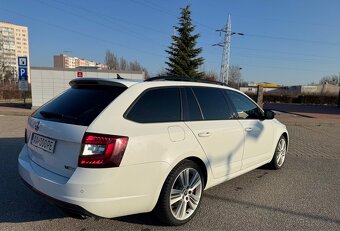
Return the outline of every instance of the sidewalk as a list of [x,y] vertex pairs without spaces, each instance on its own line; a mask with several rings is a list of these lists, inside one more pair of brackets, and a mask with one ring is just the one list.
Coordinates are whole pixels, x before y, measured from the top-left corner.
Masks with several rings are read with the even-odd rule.
[[0,106],[0,115],[7,115],[24,116],[28,116],[32,114],[35,110],[22,108],[14,107],[12,107]]

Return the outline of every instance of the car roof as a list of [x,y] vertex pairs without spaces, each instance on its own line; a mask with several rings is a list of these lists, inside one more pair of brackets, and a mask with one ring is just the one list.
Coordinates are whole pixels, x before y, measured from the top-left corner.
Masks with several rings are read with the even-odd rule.
[[151,81],[138,80],[128,79],[104,78],[95,78],[87,77],[85,78],[77,78],[70,81],[71,86],[79,84],[83,84],[94,83],[98,84],[115,86],[126,87],[128,88],[132,86],[137,84],[146,88],[154,87],[177,86],[188,86],[207,87],[211,87],[227,89],[237,91],[236,89],[228,87],[228,86],[211,83],[206,82],[188,81],[161,80]]

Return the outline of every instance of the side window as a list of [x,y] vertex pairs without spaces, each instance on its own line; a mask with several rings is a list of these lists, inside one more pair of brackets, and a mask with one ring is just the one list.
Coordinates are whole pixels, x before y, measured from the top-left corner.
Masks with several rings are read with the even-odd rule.
[[225,98],[221,89],[216,88],[200,87],[194,87],[196,88],[192,88],[200,106],[205,120],[220,120],[231,119],[232,117],[232,110],[229,108]]
[[253,103],[253,102],[243,95],[239,93],[232,91],[229,90],[225,90],[225,95],[226,93],[228,97],[235,107],[236,110],[239,118],[242,119],[259,119],[263,117],[263,114],[256,104]]
[[178,88],[160,88],[156,89],[152,89],[144,93],[133,106],[126,117],[131,120],[137,122],[143,123],[166,122],[172,122],[181,120],[181,109],[180,92]]
[[202,114],[196,99],[193,93],[191,88],[182,88],[183,109],[183,117],[184,121],[198,121],[203,120]]

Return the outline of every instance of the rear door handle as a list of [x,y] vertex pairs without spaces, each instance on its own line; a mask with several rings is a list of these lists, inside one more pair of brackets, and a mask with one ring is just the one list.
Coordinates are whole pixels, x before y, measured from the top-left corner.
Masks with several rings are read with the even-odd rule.
[[209,132],[202,132],[197,134],[199,135],[197,136],[202,137],[208,137],[212,134]]
[[246,132],[250,132],[254,129],[250,127],[246,128],[245,129]]

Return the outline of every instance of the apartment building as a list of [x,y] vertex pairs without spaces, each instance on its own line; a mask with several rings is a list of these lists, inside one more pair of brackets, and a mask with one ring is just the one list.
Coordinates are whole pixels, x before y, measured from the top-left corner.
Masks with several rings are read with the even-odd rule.
[[24,26],[21,26],[6,22],[0,22],[0,80],[3,81],[5,74],[5,72],[9,71],[14,74],[12,80],[16,81],[18,78],[17,69],[18,71],[18,56],[28,56],[28,73],[30,73],[30,67],[29,62],[30,64],[29,53],[29,45],[28,28]]
[[92,61],[83,59],[76,57],[71,57],[64,54],[59,54],[61,55],[55,55],[54,58],[54,67],[57,68],[68,68],[87,67],[93,67],[99,69],[107,69],[107,66],[104,64],[99,63]]

